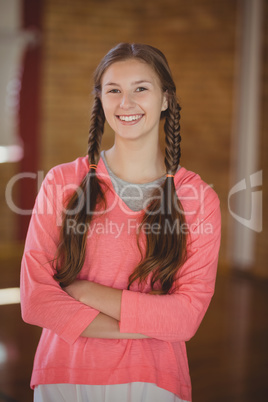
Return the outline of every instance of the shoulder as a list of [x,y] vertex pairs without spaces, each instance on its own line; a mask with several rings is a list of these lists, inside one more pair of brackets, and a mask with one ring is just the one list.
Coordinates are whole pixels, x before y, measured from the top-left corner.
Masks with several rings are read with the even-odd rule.
[[49,182],[53,182],[56,184],[67,184],[76,186],[80,184],[82,180],[88,172],[88,161],[87,157],[80,157],[75,160],[70,162],[57,165],[50,169],[46,176],[45,181]]
[[177,171],[174,180],[177,195],[182,205],[186,215],[194,217],[201,214],[202,215],[207,216],[215,210],[219,210],[220,203],[219,198],[217,194],[214,190],[212,184],[208,184],[204,181],[203,181],[199,175],[182,167]]

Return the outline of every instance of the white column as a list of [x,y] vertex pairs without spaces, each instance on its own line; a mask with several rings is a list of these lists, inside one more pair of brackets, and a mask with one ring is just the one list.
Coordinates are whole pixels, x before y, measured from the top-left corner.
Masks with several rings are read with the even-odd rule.
[[18,124],[21,78],[23,62],[23,57],[26,47],[31,44],[34,45],[36,40],[34,32],[21,30],[21,0],[0,0],[0,163],[9,162],[15,162],[19,160],[23,157],[23,145],[21,140],[18,135]]
[[232,266],[242,269],[249,269],[254,264],[255,254],[255,245],[256,233],[262,231],[262,195],[260,187],[262,183],[262,172],[259,164],[260,108],[260,91],[262,55],[261,51],[262,23],[262,17],[263,11],[262,0],[240,0],[238,12],[240,20],[238,36],[239,37],[238,48],[236,94],[234,118],[231,183],[229,195],[230,227],[229,240],[230,259]]

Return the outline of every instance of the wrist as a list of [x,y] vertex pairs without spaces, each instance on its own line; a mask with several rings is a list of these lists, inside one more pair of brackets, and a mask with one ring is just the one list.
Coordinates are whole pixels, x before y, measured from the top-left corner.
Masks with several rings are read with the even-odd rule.
[[78,293],[79,300],[80,302],[85,304],[89,304],[91,292],[91,283],[90,281],[82,280],[84,281],[79,281],[81,282],[79,290],[79,295]]

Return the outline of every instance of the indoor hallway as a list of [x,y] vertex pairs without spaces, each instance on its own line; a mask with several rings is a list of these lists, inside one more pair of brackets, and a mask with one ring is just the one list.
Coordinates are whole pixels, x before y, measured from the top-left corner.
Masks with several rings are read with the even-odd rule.
[[[193,402],[268,402],[268,264],[268,228],[267,221],[268,190],[264,172],[268,169],[268,26],[268,0],[146,0],[125,1],[119,0],[0,0],[0,63],[0,117],[0,210],[1,214],[0,237],[0,290],[14,287],[18,294],[21,258],[31,212],[41,181],[53,166],[72,161],[86,153],[92,96],[92,75],[101,58],[116,44],[122,42],[150,44],[163,51],[173,72],[179,102],[182,107],[181,115],[182,153],[181,166],[200,175],[205,182],[212,185],[220,200],[222,220],[222,236],[216,290],[208,311],[196,335],[187,344],[189,362],[193,388]],[[33,394],[29,386],[34,355],[42,329],[22,322],[19,302],[9,305],[5,294],[0,310],[0,402],[32,402]],[[108,149],[113,145],[114,134],[107,123],[101,149]]]

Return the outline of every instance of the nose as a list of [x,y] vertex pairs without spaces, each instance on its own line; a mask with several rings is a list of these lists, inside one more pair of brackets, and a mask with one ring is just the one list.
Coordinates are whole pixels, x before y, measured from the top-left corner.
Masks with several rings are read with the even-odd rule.
[[120,107],[123,109],[128,109],[134,106],[134,104],[131,94],[125,93],[123,94],[122,95],[121,101],[120,103]]

